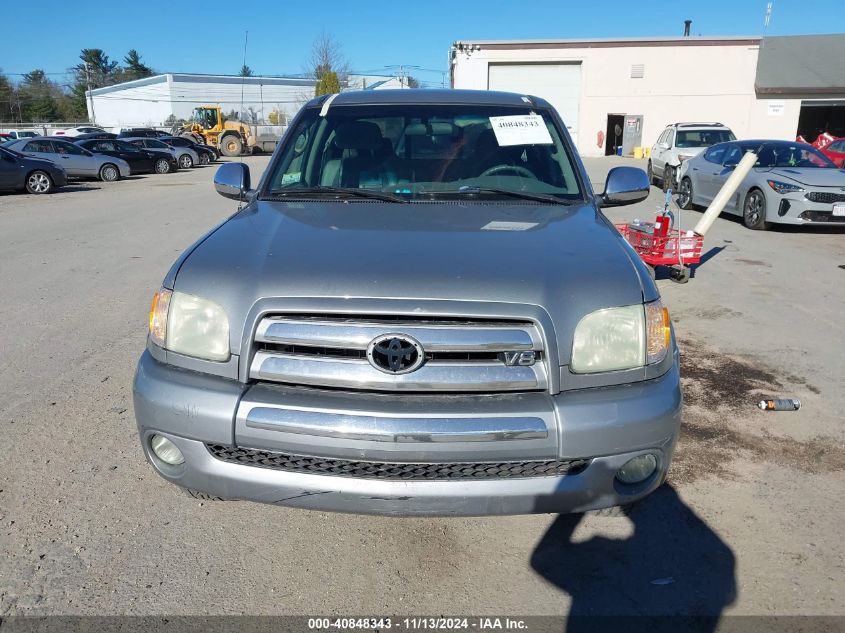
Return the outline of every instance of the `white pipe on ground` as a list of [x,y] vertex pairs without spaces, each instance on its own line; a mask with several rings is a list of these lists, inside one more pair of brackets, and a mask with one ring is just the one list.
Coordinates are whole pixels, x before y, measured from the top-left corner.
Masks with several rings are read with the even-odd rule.
[[697,234],[703,236],[709,229],[723,210],[727,202],[734,194],[741,183],[753,167],[757,160],[757,155],[753,152],[749,151],[744,155],[711,203],[693,230]]

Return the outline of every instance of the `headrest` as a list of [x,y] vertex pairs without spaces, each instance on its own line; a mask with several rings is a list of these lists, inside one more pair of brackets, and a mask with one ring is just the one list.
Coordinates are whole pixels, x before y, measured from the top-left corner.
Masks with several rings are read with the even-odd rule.
[[447,122],[432,122],[427,125],[422,123],[412,123],[405,127],[405,136],[420,136],[435,135],[442,136],[447,135],[451,136],[455,134],[456,130],[455,126]]
[[353,121],[349,122],[340,123],[336,129],[334,143],[339,149],[376,150],[381,146],[382,138],[381,130],[377,124],[371,122],[361,121]]

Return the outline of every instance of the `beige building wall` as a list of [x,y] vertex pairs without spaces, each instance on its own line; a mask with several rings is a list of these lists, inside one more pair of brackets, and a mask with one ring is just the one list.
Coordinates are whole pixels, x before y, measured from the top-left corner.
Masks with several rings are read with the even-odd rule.
[[[754,90],[758,45],[751,37],[734,40],[702,40],[687,38],[683,40],[628,41],[583,43],[568,42],[555,49],[553,44],[520,44],[522,48],[496,43],[468,43],[467,50],[456,50],[453,70],[454,88],[488,89],[488,65],[492,63],[572,63],[581,65],[581,80],[577,132],[577,144],[582,156],[604,155],[604,145],[598,144],[598,133],[606,131],[608,114],[644,115],[642,145],[650,147],[667,124],[686,121],[718,121],[731,127],[739,138],[795,138],[800,108],[800,99],[758,99]],[[632,65],[643,65],[643,78],[632,78]],[[541,88],[536,95],[543,97]]]

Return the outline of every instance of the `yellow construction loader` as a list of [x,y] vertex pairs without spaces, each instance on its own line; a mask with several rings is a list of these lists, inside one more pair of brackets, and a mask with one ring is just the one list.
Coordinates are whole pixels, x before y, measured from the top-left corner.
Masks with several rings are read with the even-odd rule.
[[180,135],[193,137],[196,141],[217,148],[224,156],[238,156],[244,153],[251,153],[255,145],[255,139],[250,125],[237,120],[226,120],[219,105],[204,105],[194,109],[191,119],[176,132]]

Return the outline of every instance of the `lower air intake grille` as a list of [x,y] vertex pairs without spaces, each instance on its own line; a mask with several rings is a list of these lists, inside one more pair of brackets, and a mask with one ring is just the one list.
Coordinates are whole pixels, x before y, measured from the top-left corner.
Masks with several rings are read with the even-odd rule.
[[845,202],[845,194],[830,192],[808,192],[805,197],[812,202],[829,204],[839,202]]
[[313,474],[389,480],[479,479],[572,475],[584,471],[590,460],[506,462],[454,463],[404,463],[357,461],[304,456],[219,445],[206,444],[207,449],[216,458],[227,462],[278,470]]

